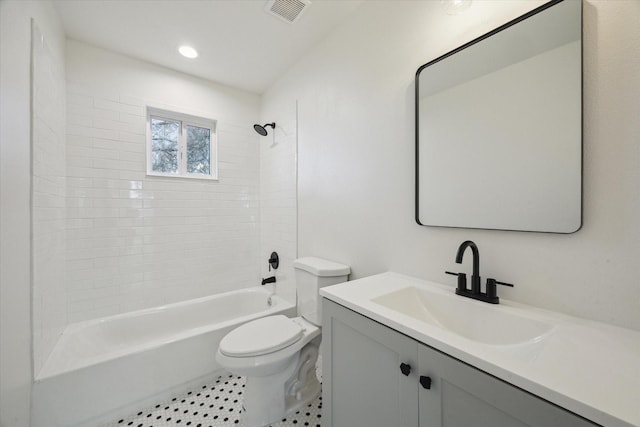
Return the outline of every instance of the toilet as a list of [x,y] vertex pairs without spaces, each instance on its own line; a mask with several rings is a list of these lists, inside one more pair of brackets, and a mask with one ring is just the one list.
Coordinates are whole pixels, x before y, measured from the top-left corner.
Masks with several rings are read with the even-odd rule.
[[277,421],[307,405],[319,395],[321,387],[316,375],[316,366],[321,338],[320,328],[322,320],[320,288],[326,286],[347,281],[350,270],[349,266],[314,257],[305,257],[294,260],[298,313],[300,317],[290,318],[283,315],[276,315],[257,319],[240,326],[229,333],[221,340],[216,356],[218,363],[230,373],[247,377],[244,398],[242,420],[246,427],[261,427]]

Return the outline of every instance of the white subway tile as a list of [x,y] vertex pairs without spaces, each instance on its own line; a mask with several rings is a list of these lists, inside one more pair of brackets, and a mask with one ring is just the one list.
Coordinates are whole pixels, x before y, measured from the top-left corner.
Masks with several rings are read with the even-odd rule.
[[144,145],[146,142],[146,140],[144,132],[140,133],[135,133],[128,131],[119,131],[118,135],[119,141],[129,142]]
[[77,125],[91,127],[93,124],[93,119],[90,115],[86,115],[86,112],[81,112],[83,113],[77,112],[79,113],[67,114],[67,124]]
[[137,124],[141,124],[142,126],[146,126],[146,117],[141,115],[125,113],[126,112],[120,112],[119,115],[119,120],[124,123]]
[[96,138],[110,140],[118,140],[118,130],[110,129],[100,129],[89,126],[85,126],[69,124],[67,127],[67,134],[70,135],[81,136],[91,138]]
[[91,107],[93,104],[93,98],[90,96],[80,94],[72,93],[67,93],[66,97],[66,101],[68,105],[75,105],[83,107]]
[[[145,106],[150,104],[170,109],[171,104],[147,100],[126,94],[109,93],[109,89],[74,88],[80,93],[68,109],[74,117],[69,121],[68,147],[73,147],[67,155],[70,160],[67,169],[70,200],[67,205],[67,292],[71,297],[67,315],[71,319],[79,320],[106,313],[111,314],[124,310],[155,305],[256,283],[260,269],[246,266],[257,262],[259,252],[260,160],[260,143],[249,128],[219,121],[220,182],[146,177]],[[106,294],[95,294],[94,290],[105,290]]]
[[119,151],[116,149],[92,148],[92,158],[96,159],[100,159],[111,160],[119,159],[120,155]]
[[148,101],[140,97],[134,96],[127,94],[120,94],[119,97],[120,102],[124,104],[135,106],[144,107],[147,105]]

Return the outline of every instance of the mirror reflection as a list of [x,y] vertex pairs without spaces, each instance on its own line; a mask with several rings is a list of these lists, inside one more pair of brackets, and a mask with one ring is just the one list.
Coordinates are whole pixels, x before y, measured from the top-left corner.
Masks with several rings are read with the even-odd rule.
[[573,0],[551,2],[421,67],[416,75],[416,220],[420,225],[564,233],[573,233],[581,227],[582,169],[582,87],[581,2]]

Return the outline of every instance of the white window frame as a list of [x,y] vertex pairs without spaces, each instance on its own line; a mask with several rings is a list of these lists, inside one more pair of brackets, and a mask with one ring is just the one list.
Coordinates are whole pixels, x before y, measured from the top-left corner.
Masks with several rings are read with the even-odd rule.
[[[147,174],[149,176],[214,180],[218,180],[218,144],[216,128],[217,124],[216,120],[194,116],[182,113],[155,108],[151,107],[147,107],[146,118],[146,152]],[[152,170],[152,145],[151,122],[151,118],[157,118],[180,122],[180,128],[178,144],[179,157],[178,162],[178,173],[165,173]],[[210,129],[210,175],[190,173],[187,172],[187,154],[186,128],[188,125]]]

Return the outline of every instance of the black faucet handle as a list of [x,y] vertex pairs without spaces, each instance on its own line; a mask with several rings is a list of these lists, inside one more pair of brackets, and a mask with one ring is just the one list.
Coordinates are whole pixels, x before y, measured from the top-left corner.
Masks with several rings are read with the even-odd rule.
[[447,271],[445,271],[445,273],[450,275],[454,275],[458,277],[456,293],[465,292],[467,291],[467,286],[466,284],[467,282],[465,273],[458,273]]
[[277,253],[278,252],[272,252],[269,259],[268,260],[269,270],[270,272],[272,268],[274,269],[278,269],[279,265],[279,257]]
[[496,284],[510,287],[514,287],[514,285],[509,283],[497,281],[498,280],[494,280]]
[[509,283],[503,282],[498,281],[492,278],[488,278],[486,284],[486,297],[496,302],[488,301],[494,303],[498,303],[499,300],[497,296],[497,289],[496,285],[501,285],[505,286],[514,287],[514,285]]

